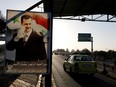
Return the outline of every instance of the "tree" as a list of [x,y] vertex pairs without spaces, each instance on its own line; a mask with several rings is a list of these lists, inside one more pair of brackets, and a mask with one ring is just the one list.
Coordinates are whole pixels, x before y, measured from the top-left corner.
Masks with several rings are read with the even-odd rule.
[[66,52],[69,52],[68,48],[67,47]]
[[6,29],[6,24],[5,19],[2,15],[1,10],[0,13],[0,34],[1,34],[5,33]]
[[78,49],[77,48],[76,53],[80,54],[82,52]]
[[75,53],[75,50],[73,48],[71,51],[71,54]]
[[108,59],[112,59],[116,57],[116,52],[113,50],[109,50],[107,53],[108,58],[107,56]]
[[81,54],[91,55],[91,52],[87,49],[85,49],[87,48],[83,49],[81,53],[83,53]]
[[58,49],[55,51],[60,52],[65,52],[65,50],[63,49]]

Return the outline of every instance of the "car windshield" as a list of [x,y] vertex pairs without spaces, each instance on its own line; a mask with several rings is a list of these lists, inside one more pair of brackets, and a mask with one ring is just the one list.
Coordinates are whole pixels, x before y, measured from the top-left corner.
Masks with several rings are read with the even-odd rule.
[[74,59],[76,61],[93,61],[93,58],[89,56],[75,56]]

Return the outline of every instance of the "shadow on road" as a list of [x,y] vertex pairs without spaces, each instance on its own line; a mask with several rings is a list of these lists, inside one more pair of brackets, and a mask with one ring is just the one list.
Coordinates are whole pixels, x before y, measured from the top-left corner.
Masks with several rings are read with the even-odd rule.
[[116,86],[111,86],[113,85],[107,83],[102,80],[97,78],[98,77],[94,77],[94,75],[88,74],[82,74],[72,73],[68,73],[73,79],[83,87],[114,87]]
[[0,87],[9,87],[14,81],[15,80],[21,75],[19,74],[14,74],[16,75],[8,74],[0,74]]

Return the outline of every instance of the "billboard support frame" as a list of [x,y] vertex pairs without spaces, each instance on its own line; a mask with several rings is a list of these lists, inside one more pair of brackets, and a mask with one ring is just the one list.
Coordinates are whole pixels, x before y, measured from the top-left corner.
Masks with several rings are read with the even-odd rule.
[[91,51],[93,57],[93,36],[92,38],[90,33],[78,33],[78,41],[79,41],[83,42],[81,41],[86,42],[91,42]]
[[93,57],[93,37],[91,37],[91,51]]
[[51,14],[51,22],[50,27],[51,25],[50,36],[50,51],[49,49],[50,53],[50,56],[49,54],[50,58],[49,61],[47,62],[49,62],[48,66],[49,65],[48,69],[49,67],[49,71],[47,75],[45,75],[45,87],[52,87],[52,32],[53,26],[52,28],[53,24],[53,0],[45,0],[44,5],[44,12],[50,12]]

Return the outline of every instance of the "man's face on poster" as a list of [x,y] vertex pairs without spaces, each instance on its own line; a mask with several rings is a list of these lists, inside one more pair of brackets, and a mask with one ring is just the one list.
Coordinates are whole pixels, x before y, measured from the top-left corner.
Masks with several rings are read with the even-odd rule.
[[23,32],[28,33],[31,29],[32,31],[32,19],[30,18],[28,19],[23,19],[23,21],[22,25],[25,29],[25,31]]

